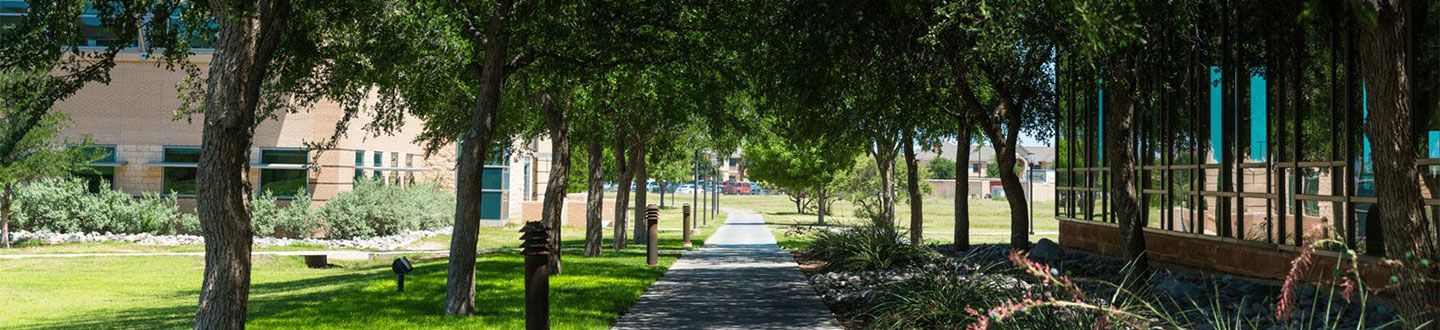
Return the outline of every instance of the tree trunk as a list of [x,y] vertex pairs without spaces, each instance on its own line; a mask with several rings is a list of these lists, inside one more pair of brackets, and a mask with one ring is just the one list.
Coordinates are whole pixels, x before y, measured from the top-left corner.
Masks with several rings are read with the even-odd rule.
[[1112,209],[1120,229],[1123,241],[1122,256],[1132,266],[1126,278],[1126,286],[1133,289],[1145,282],[1149,268],[1143,229],[1147,225],[1141,213],[1139,196],[1136,181],[1135,138],[1132,133],[1135,119],[1135,89],[1137,76],[1132,65],[1118,65],[1115,71],[1116,79],[1107,82],[1111,89],[1105,93],[1106,101],[1114,111],[1105,114],[1105,152],[1112,180],[1110,188],[1112,196]]
[[551,274],[560,274],[562,265],[563,239],[562,235],[563,221],[562,214],[564,207],[571,163],[570,142],[568,115],[567,111],[555,104],[555,100],[548,94],[543,94],[541,98],[541,108],[552,143],[552,161],[543,203],[542,216],[542,222],[548,227],[551,237],[551,253],[549,258]]
[[[445,303],[447,315],[472,315],[475,310],[475,266],[481,210],[483,170],[493,142],[494,129],[497,125],[502,86],[506,77],[505,68],[508,51],[506,27],[507,19],[504,15],[494,15],[487,24],[484,63],[480,68],[480,89],[475,102],[475,108],[465,134],[462,139],[457,167],[456,212],[452,235],[448,262]],[[509,12],[513,4],[511,0],[499,0],[498,12]]]
[[1002,188],[1005,194],[1010,209],[1011,223],[1011,234],[1010,245],[1013,250],[1028,250],[1029,246],[1028,228],[1029,221],[1024,189],[1015,170],[1017,160],[1015,144],[1019,134],[1003,130],[1018,130],[1018,127],[990,127],[987,131],[996,153],[997,170],[1002,182]]
[[881,192],[879,221],[893,226],[895,225],[894,212],[895,202],[894,163],[897,151],[895,145],[888,140],[882,141],[877,139],[871,151],[873,157],[876,162],[881,182]]
[[634,211],[635,226],[633,226],[634,243],[642,245],[648,243],[648,226],[644,222],[647,203],[648,185],[647,187],[648,175],[648,169],[646,165],[646,146],[648,142],[642,139],[633,148],[634,151],[631,166],[635,171],[634,180],[635,184]]
[[923,208],[919,186],[919,170],[914,147],[915,140],[912,134],[907,134],[904,140],[903,150],[907,171],[907,192],[909,201],[910,213],[910,240],[912,244],[918,245],[923,243]]
[[288,23],[291,12],[290,4],[287,0],[259,1],[250,11],[238,12],[231,3],[211,2],[220,30],[214,61],[209,70],[204,98],[204,120],[200,155],[197,174],[197,209],[205,244],[205,267],[194,325],[198,329],[243,329],[245,325],[248,295],[250,286],[252,237],[249,207],[248,163],[262,87],[269,74],[269,66]]
[[1379,12],[1374,22],[1363,23],[1359,52],[1364,57],[1360,67],[1368,89],[1370,116],[1366,129],[1372,141],[1376,192],[1386,250],[1392,258],[1412,252],[1416,258],[1407,266],[1396,269],[1401,288],[1397,293],[1397,300],[1408,329],[1429,322],[1432,329],[1440,320],[1433,308],[1440,307],[1440,285],[1429,280],[1437,276],[1436,272],[1412,265],[1419,259],[1440,260],[1440,249],[1437,245],[1436,225],[1426,220],[1416,165],[1417,138],[1406,129],[1414,119],[1409,62],[1412,55],[1406,41],[1411,29],[1417,29],[1406,21],[1412,13],[1413,2],[1398,0],[1371,0],[1364,2]]
[[0,192],[0,243],[3,243],[3,247],[8,249],[12,247],[9,227],[11,215],[11,203],[13,196],[13,183],[5,183],[3,192]]
[[630,188],[634,174],[633,167],[629,165],[630,154],[634,150],[626,150],[625,145],[625,133],[620,131],[621,124],[617,121],[615,130],[616,138],[614,153],[619,177],[616,183],[617,187],[617,195],[615,199],[615,209],[614,234],[612,238],[613,247],[618,250],[625,249],[628,243],[626,229],[628,213],[628,204],[630,197]]
[[819,188],[816,193],[817,197],[816,198],[818,202],[817,205],[817,218],[818,224],[823,225],[825,224],[825,218],[827,210],[827,197],[826,192],[824,188]]
[[662,179],[661,181],[657,181],[659,198],[659,207],[664,210],[665,207],[665,194],[666,184]]
[[586,218],[585,256],[597,256],[601,255],[603,242],[603,221],[602,217],[604,197],[603,183],[604,173],[602,164],[603,160],[603,146],[598,139],[591,139],[587,144],[587,150],[589,154]]
[[970,163],[969,156],[971,148],[970,144],[971,128],[973,124],[961,118],[958,128],[955,182],[954,211],[955,217],[954,241],[956,250],[965,250],[969,248],[969,225],[968,200],[969,188],[968,184]]

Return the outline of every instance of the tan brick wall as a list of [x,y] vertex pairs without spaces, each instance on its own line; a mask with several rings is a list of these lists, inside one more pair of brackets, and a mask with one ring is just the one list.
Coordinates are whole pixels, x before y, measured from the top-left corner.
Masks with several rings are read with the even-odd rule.
[[[162,152],[165,146],[198,146],[201,142],[201,115],[175,116],[182,103],[176,85],[184,79],[184,74],[156,67],[154,62],[140,60],[136,54],[123,54],[113,71],[110,84],[90,84],[73,96],[55,105],[58,112],[68,115],[70,120],[62,132],[61,137],[73,142],[89,139],[97,144],[116,146],[118,159],[125,163],[116,168],[116,188],[133,194],[162,192],[163,168],[155,164],[162,161]],[[371,151],[384,151],[383,167],[406,166],[407,160],[426,171],[414,172],[386,170],[382,174],[389,182],[414,180],[438,182],[444,187],[454,187],[454,146],[443,146],[427,159],[423,146],[414,141],[424,126],[419,120],[407,116],[401,125],[392,131],[379,133],[361,129],[374,118],[371,113],[361,113],[337,142],[333,150],[310,151],[312,168],[309,173],[309,190],[317,204],[332,198],[335,194],[350,190],[353,184],[354,150],[365,150],[366,167],[371,165]],[[335,132],[335,123],[344,115],[338,104],[326,101],[299,112],[278,114],[257,126],[251,156],[252,163],[258,163],[260,150],[268,148],[300,148],[329,139]],[[247,175],[253,185],[258,185],[260,169],[252,169]],[[209,55],[200,55],[193,58],[201,63],[203,72]],[[193,201],[182,197],[181,206],[193,207]]]

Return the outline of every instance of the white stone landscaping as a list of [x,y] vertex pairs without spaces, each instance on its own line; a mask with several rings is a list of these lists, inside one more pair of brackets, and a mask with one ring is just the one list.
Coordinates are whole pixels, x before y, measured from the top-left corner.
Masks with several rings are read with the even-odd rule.
[[[94,232],[84,233],[55,233],[46,231],[32,232],[20,230],[11,232],[12,241],[32,240],[49,244],[74,243],[122,242],[146,245],[170,246],[191,245],[201,245],[205,242],[202,236],[192,235],[158,235],[146,233],[134,234],[98,233]],[[407,231],[396,235],[349,239],[324,239],[310,238],[302,239],[263,237],[254,237],[254,245],[258,247],[285,246],[300,244],[323,246],[330,248],[374,250],[394,250],[408,245],[421,239],[451,232],[451,227],[428,230]]]

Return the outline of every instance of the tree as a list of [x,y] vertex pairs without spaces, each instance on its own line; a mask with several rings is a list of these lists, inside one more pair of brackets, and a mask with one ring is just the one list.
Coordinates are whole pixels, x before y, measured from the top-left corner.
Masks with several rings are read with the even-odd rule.
[[834,185],[844,172],[854,166],[854,161],[859,151],[844,145],[835,145],[824,143],[804,143],[787,139],[769,129],[761,129],[744,142],[743,151],[748,168],[747,174],[751,179],[784,190],[796,203],[798,212],[803,214],[806,210],[804,199],[808,196],[814,196],[818,223],[824,224],[830,197],[835,194]]
[[[973,121],[995,148],[1002,186],[1008,196],[1022,196],[1024,189],[1014,168],[1017,164],[1016,149],[1019,134],[1024,130],[1042,138],[1051,132],[1055,109],[1054,76],[1047,70],[1054,61],[1054,50],[1056,11],[1045,3],[1020,3],[1008,0],[959,0],[942,6],[927,38],[933,40],[942,55],[944,66],[951,76],[948,95],[959,101],[954,108],[965,115],[959,117]],[[1008,198],[1011,216],[1011,249],[1023,250],[1029,248],[1027,202],[1022,198]]]
[[941,157],[937,157],[928,163],[927,167],[932,178],[944,180],[952,180],[956,178],[956,162],[946,158]]
[[[1385,243],[1387,253],[1414,255],[1410,259],[1440,260],[1440,228],[1426,219],[1419,186],[1415,151],[1419,150],[1416,135],[1404,128],[1411,125],[1415,117],[1416,72],[1410,67],[1418,32],[1425,22],[1416,20],[1417,12],[1427,9],[1421,2],[1394,0],[1359,0],[1358,5],[1362,19],[1359,47],[1362,55],[1360,69],[1368,90],[1371,115],[1365,129],[1373,144],[1376,193]],[[1432,280],[1433,270],[1411,267],[1397,268],[1398,280],[1415,286],[1397,292],[1407,328],[1440,322],[1440,314],[1432,309],[1440,305],[1440,286]]]
[[[40,178],[68,173],[85,169],[86,164],[95,158],[83,148],[72,148],[62,141],[56,139],[64,119],[64,115],[52,113],[44,116],[36,126],[24,127],[27,131],[15,145],[12,153],[0,156],[0,247],[10,248],[12,243],[10,239],[10,226],[12,203],[16,186]],[[39,92],[38,89],[19,88],[15,83],[34,79],[23,75],[0,76],[0,89],[18,93],[0,93],[0,118],[8,119],[19,118],[23,108],[20,104],[36,101],[40,93],[26,95],[19,91]],[[8,135],[13,131],[23,129],[10,120],[2,120],[0,124],[0,136]]]

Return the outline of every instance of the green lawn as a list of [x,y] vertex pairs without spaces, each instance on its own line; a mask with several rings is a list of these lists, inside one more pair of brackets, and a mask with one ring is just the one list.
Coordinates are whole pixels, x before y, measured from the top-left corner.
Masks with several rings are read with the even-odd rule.
[[[477,260],[477,315],[470,317],[447,317],[442,314],[446,266],[444,259],[417,261],[415,271],[407,277],[406,293],[396,293],[388,261],[334,261],[339,267],[308,270],[300,257],[256,256],[249,310],[251,328],[452,328],[513,329],[523,327],[523,259],[513,250],[518,244],[518,226],[482,228],[480,245],[495,252],[483,254]],[[204,265],[200,257],[89,257],[0,260],[0,328],[189,328]],[[645,267],[643,244],[617,252],[610,248],[608,227],[604,257],[582,257],[584,228],[565,228],[565,274],[552,278],[552,323],[556,329],[607,329],[680,254],[680,231],[661,231],[662,268]],[[662,214],[662,229],[679,228],[678,208]],[[719,225],[714,221],[695,235],[697,248]],[[448,244],[448,235],[440,235],[415,244]],[[101,244],[82,246],[87,249],[107,247]]]
[[[798,228],[818,226],[816,214],[798,214],[792,201],[784,195],[764,195],[760,196],[722,196],[721,206],[751,209],[761,213],[783,247],[792,248],[804,245],[801,237],[794,234]],[[1008,204],[1004,201],[985,199],[970,199],[970,227],[972,243],[1004,243],[1009,241],[1010,220]],[[927,242],[947,244],[953,242],[954,224],[954,201],[949,198],[927,198],[922,201],[924,220],[924,237]],[[1052,233],[1058,229],[1058,223],[1054,217],[1054,202],[1045,201],[1034,204],[1036,235],[1031,236],[1032,242],[1044,238],[1056,239],[1058,235]],[[826,217],[827,225],[845,225],[868,221],[854,216],[855,204],[841,200],[833,205],[833,214]],[[896,204],[896,220],[899,227],[909,228],[909,204],[902,200]]]

